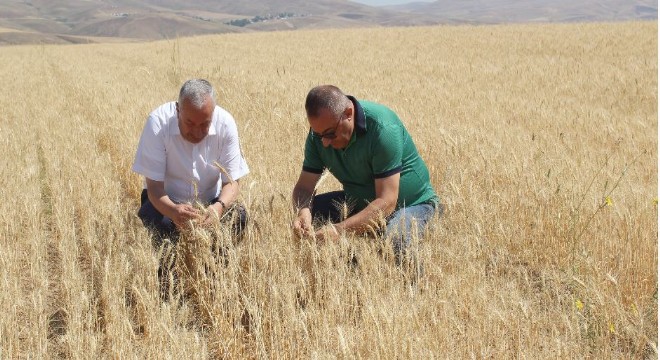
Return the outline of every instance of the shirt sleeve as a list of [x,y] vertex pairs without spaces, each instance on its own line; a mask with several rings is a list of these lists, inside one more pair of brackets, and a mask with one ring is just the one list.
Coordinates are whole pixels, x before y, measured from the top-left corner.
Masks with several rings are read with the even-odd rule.
[[[234,118],[230,115],[226,113],[227,119],[222,134],[223,137],[222,146],[218,163],[223,167],[224,171],[220,171],[222,184],[237,180],[249,173],[249,169],[247,163],[242,154],[237,126]],[[231,176],[230,180],[227,175]]]
[[155,181],[164,181],[166,168],[166,158],[165,147],[162,130],[163,130],[160,124],[155,117],[149,116],[144,127],[138,146],[134,162],[132,168],[133,171]]
[[384,178],[402,172],[403,158],[404,137],[403,130],[398,126],[382,126],[372,144],[372,166],[375,179]]
[[325,167],[323,162],[318,151],[318,147],[315,143],[316,139],[315,141],[310,132],[307,137],[304,150],[303,171],[319,174],[323,173]]

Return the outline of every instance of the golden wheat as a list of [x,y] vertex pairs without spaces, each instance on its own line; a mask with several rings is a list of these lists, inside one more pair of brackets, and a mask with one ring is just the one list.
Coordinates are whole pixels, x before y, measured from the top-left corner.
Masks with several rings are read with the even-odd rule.
[[[181,358],[514,358],[657,358],[657,22],[635,23],[471,26],[336,30],[220,35],[138,44],[98,44],[71,46],[19,46],[2,48],[0,76],[5,90],[0,98],[0,140],[7,154],[0,167],[3,200],[0,204],[0,358],[42,357]],[[301,167],[303,143],[308,130],[302,103],[309,88],[331,82],[354,96],[384,103],[400,114],[430,168],[433,183],[448,211],[433,222],[430,234],[413,242],[414,255],[423,260],[424,275],[415,282],[410,272],[394,265],[391,247],[372,238],[345,237],[337,244],[320,247],[309,241],[292,240],[290,194]],[[208,78],[218,89],[218,102],[235,116],[251,173],[240,184],[251,221],[244,239],[236,244],[224,228],[190,233],[176,249],[153,249],[149,235],[136,218],[142,181],[129,170],[148,111],[175,97],[183,80],[194,77]],[[178,251],[179,287],[168,302],[161,299],[157,275],[158,261],[169,251]],[[337,190],[337,182],[329,177],[317,191]]]

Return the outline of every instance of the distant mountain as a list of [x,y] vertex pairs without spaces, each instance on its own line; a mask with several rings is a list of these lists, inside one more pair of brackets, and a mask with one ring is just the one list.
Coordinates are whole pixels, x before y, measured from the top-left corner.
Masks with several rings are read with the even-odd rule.
[[[387,7],[375,7],[344,0],[254,0],[246,1],[210,0],[0,0],[0,44],[41,43],[68,43],[128,40],[147,40],[216,33],[347,27],[402,26],[467,23],[599,21],[642,19],[657,19],[657,2],[650,0],[443,0],[432,2],[419,2]],[[382,3],[393,0],[362,0]]]
[[[366,5],[373,6],[384,6],[399,5],[414,2],[414,0],[352,0],[352,1]],[[418,2],[431,2],[434,0],[421,0]]]
[[256,0],[246,1],[212,0],[37,0],[10,1],[0,1],[0,43],[43,42],[66,42],[97,41],[89,37],[105,37],[135,39],[158,39],[201,34],[273,30],[287,30],[303,28],[358,27],[433,24],[439,23],[428,16],[368,6],[345,0]]
[[416,2],[388,7],[391,10],[431,16],[442,22],[493,23],[532,22],[561,22],[594,21],[655,20],[658,20],[658,2],[653,0],[438,0],[433,2]]

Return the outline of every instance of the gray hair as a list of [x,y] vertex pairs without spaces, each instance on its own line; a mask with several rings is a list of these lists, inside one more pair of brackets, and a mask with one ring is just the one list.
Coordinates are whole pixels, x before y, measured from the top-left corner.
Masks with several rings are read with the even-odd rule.
[[333,85],[321,85],[315,87],[310,90],[306,98],[305,107],[308,117],[317,117],[322,109],[328,109],[338,119],[342,114],[350,105],[348,97],[337,87]]
[[201,79],[190,79],[185,82],[180,89],[178,103],[182,104],[185,99],[189,100],[190,104],[199,110],[203,107],[208,97],[215,105],[215,91],[212,85],[207,80]]

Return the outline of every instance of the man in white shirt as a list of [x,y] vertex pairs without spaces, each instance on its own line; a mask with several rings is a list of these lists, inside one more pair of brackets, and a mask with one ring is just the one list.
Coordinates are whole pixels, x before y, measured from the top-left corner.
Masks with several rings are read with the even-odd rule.
[[[164,104],[157,108],[149,115],[140,139],[132,169],[145,177],[145,187],[142,193],[142,203],[138,214],[144,225],[153,231],[158,243],[165,237],[176,243],[180,229],[190,226],[189,220],[201,225],[209,225],[221,218],[235,219],[231,225],[234,235],[240,236],[245,227],[247,216],[244,206],[236,202],[239,191],[239,179],[249,172],[247,164],[241,153],[237,128],[234,118],[227,111],[216,105],[214,88],[207,80],[193,79],[185,82],[180,91],[178,101]],[[205,205],[207,211],[201,211],[193,206],[196,201]],[[235,211],[237,216],[226,216],[222,216],[228,211]]]

